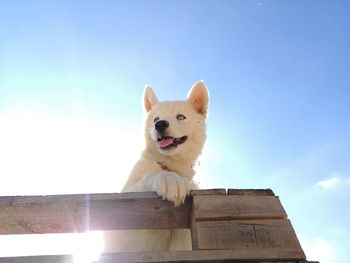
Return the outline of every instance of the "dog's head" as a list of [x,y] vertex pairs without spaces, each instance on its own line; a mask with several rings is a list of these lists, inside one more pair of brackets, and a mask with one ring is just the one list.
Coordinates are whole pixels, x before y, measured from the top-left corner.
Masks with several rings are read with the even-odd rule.
[[155,147],[162,155],[186,154],[186,152],[195,154],[199,154],[202,148],[206,138],[205,133],[205,121],[207,113],[209,98],[208,91],[203,81],[198,81],[191,89],[186,100],[182,101],[166,102],[159,102],[151,87],[146,86],[144,93],[144,106],[147,113],[146,126],[146,137],[147,147]]

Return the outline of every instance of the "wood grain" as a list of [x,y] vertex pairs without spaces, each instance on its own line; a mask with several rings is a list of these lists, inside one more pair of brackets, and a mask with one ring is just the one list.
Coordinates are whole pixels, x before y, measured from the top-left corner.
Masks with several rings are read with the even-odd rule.
[[213,249],[232,250],[245,250],[248,255],[253,250],[261,249],[267,251],[271,249],[280,249],[278,250],[288,249],[299,250],[298,255],[304,255],[298,259],[305,259],[305,256],[297,239],[291,224],[289,220],[236,220],[232,221],[215,221],[199,222],[197,223],[198,247],[197,249],[209,250]]
[[142,229],[165,229],[190,228],[190,216],[191,204],[188,199],[183,206],[174,208],[172,203],[163,200],[154,193],[124,193],[122,194],[100,194],[45,196],[30,196],[0,197],[0,234],[27,234],[50,233],[84,232],[88,230]]
[[227,192],[228,195],[249,195],[266,196],[273,196],[275,195],[273,191],[270,189],[228,189]]
[[278,198],[274,196],[228,195],[200,195],[196,196],[193,196],[193,202],[194,216],[197,221],[213,220],[244,219],[285,219],[287,216]]
[[225,189],[219,188],[221,189],[207,189],[195,190],[191,190],[191,196],[200,195],[225,195],[226,193],[226,189]]

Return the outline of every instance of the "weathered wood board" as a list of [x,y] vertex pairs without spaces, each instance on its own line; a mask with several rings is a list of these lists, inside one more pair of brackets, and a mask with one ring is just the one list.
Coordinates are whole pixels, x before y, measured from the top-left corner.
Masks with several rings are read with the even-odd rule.
[[248,219],[283,219],[288,218],[278,198],[279,197],[271,196],[237,195],[198,195],[193,197],[193,203],[194,215],[197,221],[209,220]]
[[[191,228],[194,251],[180,251],[103,254],[98,262],[102,263],[123,262],[237,262],[245,261],[266,262],[305,262],[305,257],[286,213],[279,200],[270,189],[256,190],[228,189],[210,189],[191,191],[191,197],[186,199],[185,204],[175,209],[170,202],[163,200],[154,193],[92,194],[53,196],[40,196],[0,197],[0,234],[32,234],[55,233],[84,232],[89,230],[148,229],[170,229]],[[35,257],[0,258],[0,263],[67,263],[74,262],[72,256],[39,256]]]
[[175,208],[170,202],[162,200],[154,193],[125,193],[121,194],[101,194],[79,195],[47,196],[32,196],[0,197],[0,234],[29,234],[83,232],[90,230],[140,229],[164,229],[189,228],[191,204],[189,200],[182,206]]
[[191,190],[191,196],[200,195],[226,195],[226,189],[219,188],[221,189],[205,189],[195,190]]
[[218,194],[208,195],[194,195],[191,219],[192,247],[197,250],[228,250],[245,252],[248,256],[260,250],[267,252],[273,257],[276,250],[280,253],[278,256],[283,258],[287,257],[290,250],[296,251],[294,252],[295,259],[305,260],[305,256],[285,211],[278,197],[276,197],[270,189],[262,190],[253,190],[229,189],[227,195]]
[[[131,262],[135,263],[138,262],[177,262],[175,263],[186,262],[217,263],[226,262],[238,262],[242,263],[242,261],[248,262],[275,263],[281,262],[286,263],[299,263],[304,262],[294,257],[300,252],[292,249],[288,250],[281,250],[277,249],[273,250],[261,250],[250,250],[250,254],[243,250],[210,250],[188,251],[149,252],[129,253],[124,253],[102,254],[100,258],[96,263],[113,263],[120,262],[124,263]],[[54,256],[38,256],[28,257],[6,258],[0,258],[0,263],[74,263],[74,256],[64,255],[56,255]]]
[[197,249],[202,249],[206,250],[215,249],[224,249],[231,250],[244,249],[249,253],[250,249],[297,249],[301,250],[301,248],[289,220],[235,220],[231,221],[215,221],[199,222],[197,223],[198,245]]
[[243,195],[268,196],[274,196],[274,192],[270,189],[228,189],[227,192],[228,195]]

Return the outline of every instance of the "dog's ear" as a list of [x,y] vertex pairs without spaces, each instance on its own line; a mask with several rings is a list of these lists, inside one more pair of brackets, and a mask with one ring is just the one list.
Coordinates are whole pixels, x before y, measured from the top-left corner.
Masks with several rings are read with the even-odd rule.
[[187,97],[187,101],[192,104],[196,111],[206,117],[207,115],[208,106],[209,100],[209,93],[207,88],[203,80],[201,80],[196,83],[193,86],[189,92]]
[[144,107],[147,113],[148,112],[152,109],[152,107],[159,102],[154,92],[151,87],[152,86],[146,85],[144,89],[143,100],[144,98]]

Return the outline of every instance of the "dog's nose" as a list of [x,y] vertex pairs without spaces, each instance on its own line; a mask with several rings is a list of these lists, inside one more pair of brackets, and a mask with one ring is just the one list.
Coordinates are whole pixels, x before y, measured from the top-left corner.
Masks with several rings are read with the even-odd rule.
[[157,121],[155,124],[155,129],[159,132],[164,132],[167,127],[169,126],[169,122],[165,120],[159,120],[161,121]]

